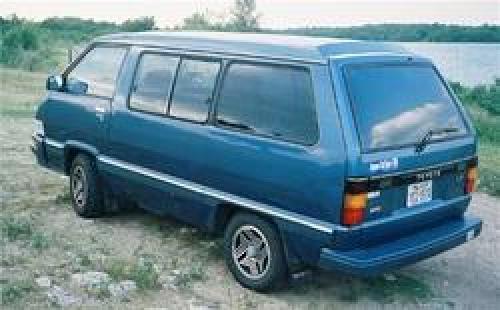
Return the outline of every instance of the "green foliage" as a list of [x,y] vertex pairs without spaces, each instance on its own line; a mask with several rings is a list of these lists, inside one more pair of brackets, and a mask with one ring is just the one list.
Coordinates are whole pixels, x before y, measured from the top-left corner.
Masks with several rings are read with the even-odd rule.
[[302,35],[327,37],[350,38],[364,40],[390,41],[413,42],[500,42],[500,26],[496,25],[468,26],[448,25],[434,23],[436,24],[382,24],[368,25],[349,27],[315,27],[293,28],[275,32]]
[[234,8],[231,13],[231,20],[227,26],[231,31],[246,32],[251,32],[259,30],[259,20],[260,16],[256,12],[256,0],[235,0]]
[[39,39],[40,35],[37,29],[32,25],[27,24],[23,24],[18,27],[12,28],[4,34],[1,44],[12,49],[34,50],[38,49],[40,44]]
[[159,276],[157,267],[152,259],[147,257],[141,257],[138,261],[132,264],[126,261],[116,260],[111,262],[105,266],[105,272],[109,274],[111,278],[117,281],[126,280],[132,280],[136,283],[138,288],[143,290],[159,288],[158,280]]
[[142,18],[133,19],[129,19],[122,23],[121,28],[122,31],[131,32],[138,32],[143,31],[154,30],[155,28],[155,21],[154,17],[140,17]]
[[11,304],[20,299],[24,297],[25,295],[33,290],[33,286],[31,282],[26,280],[19,280],[17,281],[7,282],[0,287],[0,305],[6,305]]
[[500,78],[497,78],[493,84],[489,85],[482,85],[471,88],[465,87],[459,83],[451,83],[452,88],[462,101],[469,105],[477,106],[487,111],[496,116],[500,116]]
[[128,31],[143,31],[155,29],[155,22],[153,17],[145,17],[127,20],[122,25],[106,22],[99,22],[89,19],[85,20],[71,17],[52,17],[38,23],[25,20],[13,15],[6,18],[0,17],[0,63],[9,67],[21,68],[30,71],[42,71],[59,67],[67,60],[65,53],[67,49],[81,42],[88,41],[98,36],[115,32]]
[[23,219],[18,219],[10,217],[0,219],[0,229],[2,236],[6,237],[8,241],[12,241],[29,238],[33,233],[32,225],[30,221]]
[[184,30],[215,30],[216,27],[214,22],[211,21],[209,16],[207,12],[195,12],[194,14],[183,19],[183,24],[181,28]]
[[256,4],[255,0],[235,0],[234,6],[227,22],[221,19],[215,21],[207,11],[197,12],[183,19],[183,24],[179,29],[186,30],[204,30],[230,32],[255,32],[260,31],[259,21],[260,16],[256,11]]
[[30,242],[31,247],[35,248],[33,249],[42,250],[48,248],[50,244],[50,241],[43,233],[37,232],[32,235]]

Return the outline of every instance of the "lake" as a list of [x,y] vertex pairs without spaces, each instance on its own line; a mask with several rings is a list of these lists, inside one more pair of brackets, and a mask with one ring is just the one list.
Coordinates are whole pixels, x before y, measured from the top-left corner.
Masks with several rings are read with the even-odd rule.
[[471,86],[482,84],[489,84],[493,82],[495,77],[500,78],[500,44],[453,43],[400,43],[412,52],[432,59],[441,71],[445,78],[451,81],[460,82],[466,85]]

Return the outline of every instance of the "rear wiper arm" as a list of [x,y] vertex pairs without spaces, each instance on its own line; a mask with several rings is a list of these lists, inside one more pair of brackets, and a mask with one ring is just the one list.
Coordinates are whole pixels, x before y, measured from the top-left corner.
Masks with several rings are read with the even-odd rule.
[[248,125],[242,123],[229,121],[227,120],[220,119],[216,122],[224,126],[231,127],[238,129],[247,131],[252,132],[256,132],[258,131],[254,128]]
[[282,134],[278,132],[265,132],[256,128],[255,128],[243,123],[230,121],[226,120],[217,120],[217,123],[227,127],[230,127],[250,132],[251,133],[266,136],[282,137]]
[[430,129],[416,145],[415,148],[415,152],[419,153],[422,152],[429,143],[432,137],[436,135],[446,134],[458,132],[459,130],[458,128],[454,127],[446,127],[448,128]]

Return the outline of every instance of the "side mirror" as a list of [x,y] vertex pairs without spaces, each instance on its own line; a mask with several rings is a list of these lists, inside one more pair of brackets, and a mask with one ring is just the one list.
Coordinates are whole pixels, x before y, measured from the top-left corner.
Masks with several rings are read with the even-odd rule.
[[61,91],[63,88],[63,81],[62,76],[58,75],[52,75],[54,76],[49,76],[46,82],[46,89],[50,91]]
[[78,95],[83,95],[87,93],[88,89],[88,84],[85,82],[75,79],[70,79],[66,81],[66,84],[65,89],[68,93]]

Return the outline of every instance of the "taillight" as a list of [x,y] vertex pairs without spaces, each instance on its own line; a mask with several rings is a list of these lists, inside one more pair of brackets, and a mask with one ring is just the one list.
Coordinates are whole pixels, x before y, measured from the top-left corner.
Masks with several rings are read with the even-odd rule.
[[344,202],[342,216],[342,224],[350,226],[360,224],[363,222],[364,216],[364,212],[367,205],[368,197],[366,184],[362,183],[349,183],[344,197]]
[[478,183],[479,178],[479,174],[477,160],[474,160],[468,164],[466,171],[465,180],[465,194],[469,194],[475,191]]

